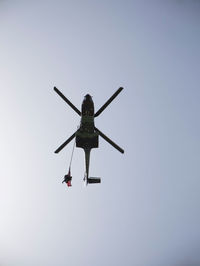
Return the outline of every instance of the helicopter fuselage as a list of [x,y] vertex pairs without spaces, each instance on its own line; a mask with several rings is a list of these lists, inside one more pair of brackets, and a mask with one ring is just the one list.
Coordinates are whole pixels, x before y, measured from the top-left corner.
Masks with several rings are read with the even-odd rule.
[[82,108],[81,117],[80,126],[76,133],[76,147],[82,148],[85,150],[89,150],[93,148],[98,148],[98,138],[99,134],[95,131],[94,118],[94,104],[92,98],[88,93],[82,103]]
[[99,140],[98,142],[99,134],[95,131],[94,118],[94,104],[92,98],[89,94],[87,94],[84,99],[82,104],[81,115],[81,119],[80,126],[76,133],[75,138],[76,136],[76,147],[83,148],[85,153],[85,162],[86,170],[84,179],[89,180],[89,171],[90,157],[90,153],[92,148],[98,148]]

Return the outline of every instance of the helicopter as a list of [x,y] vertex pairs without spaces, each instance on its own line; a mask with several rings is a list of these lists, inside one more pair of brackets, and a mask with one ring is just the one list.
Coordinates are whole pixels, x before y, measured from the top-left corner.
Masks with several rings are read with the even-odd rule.
[[[90,153],[92,148],[99,148],[99,135],[106,141],[110,144],[116,149],[123,154],[124,150],[115,143],[96,127],[95,126],[94,119],[100,115],[105,109],[117,96],[123,89],[123,87],[120,87],[105,103],[96,113],[94,110],[94,103],[90,94],[86,94],[82,103],[81,111],[77,108],[65,97],[61,91],[54,87],[54,91],[81,117],[80,124],[79,128],[61,145],[55,150],[55,153],[59,153],[67,144],[75,138],[76,147],[84,149],[85,155],[85,172],[84,181],[86,181],[86,184],[101,183],[101,178],[95,177],[89,177]],[[71,182],[70,168],[69,173],[65,177],[64,182]]]

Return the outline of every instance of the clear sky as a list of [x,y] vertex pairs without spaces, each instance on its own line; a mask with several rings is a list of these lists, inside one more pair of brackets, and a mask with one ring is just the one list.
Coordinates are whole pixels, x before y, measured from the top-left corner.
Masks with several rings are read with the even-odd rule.
[[[200,103],[200,1],[70,1],[19,1],[1,0],[0,5],[0,119],[1,123],[0,140],[0,266],[7,266],[148,266],[200,266],[200,127],[199,123]],[[122,85],[124,89],[111,105],[96,120],[96,126],[111,138],[125,150],[125,155],[121,154],[103,140],[100,140],[100,148],[91,151],[91,176],[101,176],[102,184],[83,187],[84,167],[84,152],[80,149],[75,149],[72,167],[73,185],[70,189],[61,183],[68,169],[73,143],[71,143],[57,156],[53,151],[74,132],[79,124],[80,117],[52,90],[55,85],[79,108],[86,92],[92,94],[96,110]]]

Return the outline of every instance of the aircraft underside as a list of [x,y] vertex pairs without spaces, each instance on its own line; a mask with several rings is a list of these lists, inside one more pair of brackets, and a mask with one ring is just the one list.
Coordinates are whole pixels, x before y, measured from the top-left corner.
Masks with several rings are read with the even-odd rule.
[[98,134],[96,133],[89,134],[85,133],[82,133],[78,130],[76,133],[76,147],[83,148],[83,149],[87,149],[98,148],[99,144],[98,138]]
[[[111,145],[120,152],[124,154],[124,150],[120,147],[97,128],[95,127],[94,122],[94,118],[100,115],[104,110],[116,97],[122,90],[123,88],[121,87],[114,93],[98,111],[94,114],[94,104],[92,98],[88,93],[83,100],[81,112],[55,87],[53,88],[59,96],[80,116],[81,116],[81,120],[79,129],[75,132],[63,143],[55,150],[55,153],[59,153],[67,144],[75,138],[76,142],[76,147],[83,148],[85,153],[85,157],[86,171],[84,178],[86,184],[95,183],[100,183],[102,179],[95,177],[89,177],[89,173],[90,155],[91,149],[99,147],[99,136],[100,136]],[[70,178],[71,183],[70,167],[69,169],[69,173],[65,176]],[[64,182],[70,182],[65,177]],[[70,164],[71,167],[71,161]]]

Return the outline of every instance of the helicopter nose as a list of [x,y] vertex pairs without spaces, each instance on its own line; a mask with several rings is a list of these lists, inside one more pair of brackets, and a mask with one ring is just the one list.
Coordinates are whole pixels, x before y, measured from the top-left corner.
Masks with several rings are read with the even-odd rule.
[[90,100],[92,99],[91,95],[87,94],[85,95],[85,99]]

